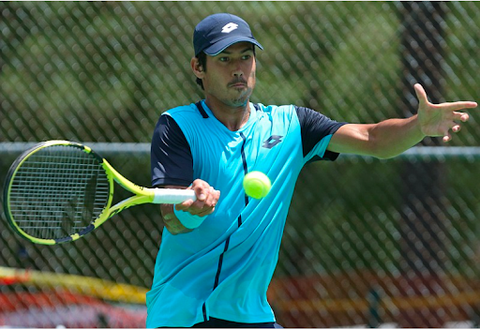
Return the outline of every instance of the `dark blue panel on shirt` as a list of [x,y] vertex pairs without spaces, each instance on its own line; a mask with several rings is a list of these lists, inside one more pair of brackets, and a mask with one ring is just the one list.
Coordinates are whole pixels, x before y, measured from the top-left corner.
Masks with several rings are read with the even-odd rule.
[[152,186],[176,185],[181,186],[189,186],[193,181],[193,161],[190,147],[183,133],[175,121],[169,115],[161,115],[154,131],[151,148],[151,166]]
[[[302,107],[295,107],[301,127],[301,131],[303,150],[303,156],[305,157],[315,146],[315,145],[325,137],[333,134],[342,126],[347,123],[340,123],[335,121],[320,113],[308,108]],[[338,157],[338,153],[331,152],[327,150],[322,159],[330,160],[334,160]],[[310,161],[320,160],[320,157],[315,157]]]

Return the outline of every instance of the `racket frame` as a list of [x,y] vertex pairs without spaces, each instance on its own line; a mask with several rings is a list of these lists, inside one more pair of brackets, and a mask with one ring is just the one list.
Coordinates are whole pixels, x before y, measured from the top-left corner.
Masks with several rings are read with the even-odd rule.
[[[36,244],[51,245],[74,241],[84,236],[97,228],[110,218],[124,210],[132,206],[149,203],[160,204],[164,203],[177,204],[189,199],[197,199],[193,190],[175,189],[149,188],[137,185],[126,178],[116,170],[113,167],[108,161],[95,152],[88,146],[75,142],[63,140],[51,140],[37,144],[20,155],[11,166],[5,181],[4,194],[4,207],[6,216],[10,225],[18,234]],[[23,163],[27,159],[33,154],[40,150],[52,146],[69,146],[78,148],[85,152],[93,155],[97,160],[105,172],[108,180],[109,188],[109,195],[105,207],[96,219],[83,229],[76,233],[61,238],[53,239],[47,239],[35,237],[27,233],[18,226],[10,209],[10,194],[12,186],[16,173]],[[126,190],[133,193],[134,195],[119,202],[112,206],[114,191],[114,181]]]

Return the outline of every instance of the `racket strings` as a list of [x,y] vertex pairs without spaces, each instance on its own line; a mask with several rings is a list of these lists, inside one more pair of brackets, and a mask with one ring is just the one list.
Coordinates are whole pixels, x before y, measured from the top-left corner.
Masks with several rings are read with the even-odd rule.
[[51,146],[39,150],[28,156],[17,170],[11,186],[10,197],[10,205],[11,213],[20,229],[33,237],[48,239],[56,239],[69,236],[82,230],[99,217],[108,202],[110,191],[109,180],[103,168],[95,156],[73,146]]

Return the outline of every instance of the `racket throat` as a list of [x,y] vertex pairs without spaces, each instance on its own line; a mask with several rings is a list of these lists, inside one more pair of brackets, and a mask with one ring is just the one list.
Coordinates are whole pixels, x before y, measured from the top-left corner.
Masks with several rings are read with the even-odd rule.
[[152,203],[153,196],[143,195],[136,195],[122,201],[118,203],[109,209],[108,218],[112,217],[113,216],[130,207],[141,204]]

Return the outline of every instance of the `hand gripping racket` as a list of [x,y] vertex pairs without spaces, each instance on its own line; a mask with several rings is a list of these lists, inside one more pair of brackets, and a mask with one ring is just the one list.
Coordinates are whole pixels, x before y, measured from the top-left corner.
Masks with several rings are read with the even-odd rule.
[[[195,198],[194,190],[149,188],[139,186],[131,182],[115,170],[107,161],[85,145],[68,141],[47,141],[38,144],[18,157],[9,170],[4,188],[4,207],[7,220],[16,232],[34,243],[50,245],[73,241],[89,233],[114,215],[131,206],[147,203],[162,204],[175,204]],[[112,206],[114,191],[114,181],[134,195]]]

